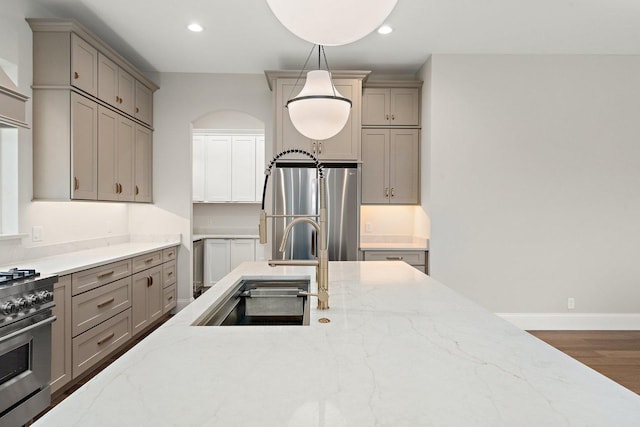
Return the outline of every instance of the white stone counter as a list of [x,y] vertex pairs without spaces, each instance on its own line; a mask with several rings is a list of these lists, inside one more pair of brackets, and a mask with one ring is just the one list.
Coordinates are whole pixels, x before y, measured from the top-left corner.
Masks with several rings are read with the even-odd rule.
[[240,234],[194,234],[191,239],[194,241],[205,239],[258,239],[260,235],[256,234],[254,235]]
[[391,251],[416,250],[427,251],[429,247],[423,243],[404,243],[382,242],[376,243],[360,243],[360,249],[370,251]]
[[181,241],[177,237],[160,241],[137,241],[121,243],[100,247],[70,252],[52,256],[15,262],[11,265],[4,266],[0,266],[0,271],[4,271],[14,267],[21,268],[34,268],[43,275],[54,274],[63,275],[72,273],[108,263],[179,245]]
[[[461,296],[402,262],[331,262],[330,267],[330,311],[318,311],[312,298],[311,326],[262,326],[202,327],[189,325],[242,277],[296,276],[313,278],[313,267],[269,267],[264,263],[245,263],[40,419],[35,426],[331,426],[458,426],[640,426],[640,397]],[[316,320],[326,316],[331,322],[323,325]]]

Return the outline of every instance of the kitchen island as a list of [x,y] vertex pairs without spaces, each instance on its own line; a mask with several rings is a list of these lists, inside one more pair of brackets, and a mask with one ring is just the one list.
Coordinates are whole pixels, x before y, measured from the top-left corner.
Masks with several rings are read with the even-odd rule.
[[[403,262],[330,262],[330,310],[317,311],[313,297],[309,326],[245,326],[211,327],[191,325],[242,278],[314,278],[313,267],[269,267],[263,262],[243,264],[34,424],[41,426],[394,426],[640,426],[640,397],[525,332],[518,329]],[[324,317],[331,323],[317,322]]]

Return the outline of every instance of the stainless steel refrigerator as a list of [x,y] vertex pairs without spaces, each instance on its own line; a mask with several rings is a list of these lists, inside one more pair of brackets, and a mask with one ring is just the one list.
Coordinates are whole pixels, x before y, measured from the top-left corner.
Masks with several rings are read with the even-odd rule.
[[[355,261],[358,257],[359,189],[359,171],[356,164],[325,164],[325,174],[327,185],[328,241],[329,261]],[[273,176],[274,206],[274,215],[301,215],[318,213],[318,181],[317,170],[312,165],[304,163],[281,163],[276,165]],[[273,218],[273,259],[312,259],[316,257],[316,231],[309,223],[298,223],[292,229],[283,255],[279,250],[285,227],[293,219]]]

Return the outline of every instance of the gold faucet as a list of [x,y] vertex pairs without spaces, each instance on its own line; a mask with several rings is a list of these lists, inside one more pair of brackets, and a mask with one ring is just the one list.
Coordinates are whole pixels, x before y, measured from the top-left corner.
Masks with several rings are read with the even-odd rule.
[[[280,251],[284,252],[289,235],[291,230],[295,224],[302,222],[308,223],[314,227],[318,236],[318,247],[316,259],[310,260],[268,260],[268,266],[316,266],[316,278],[318,286],[318,294],[305,293],[305,295],[310,295],[317,296],[318,300],[317,308],[323,310],[329,308],[328,259],[327,232],[327,194],[326,181],[323,173],[320,173],[318,182],[319,192],[319,215],[268,215],[264,209],[264,190],[263,193],[263,201],[259,227],[260,243],[263,244],[267,243],[266,219],[269,217],[296,217],[286,226],[280,247]],[[315,160],[317,165],[319,165],[318,160],[308,152],[299,151],[306,154]],[[274,160],[266,171],[267,179],[270,173]],[[275,159],[289,152],[284,152],[273,158]],[[317,217],[319,222],[313,221],[312,217]],[[265,179],[265,191],[267,182]]]

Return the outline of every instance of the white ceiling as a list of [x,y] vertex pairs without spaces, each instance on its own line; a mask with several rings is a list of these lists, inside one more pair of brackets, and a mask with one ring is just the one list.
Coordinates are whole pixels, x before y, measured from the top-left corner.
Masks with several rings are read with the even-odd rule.
[[[386,37],[375,33],[349,45],[325,48],[331,69],[351,69],[372,70],[380,74],[415,73],[432,53],[555,54],[640,54],[640,0],[400,0],[387,21],[396,30]],[[142,70],[165,72],[237,73],[260,73],[268,69],[300,69],[312,45],[290,33],[279,23],[264,0],[30,0],[35,4],[47,8],[53,16],[77,19]],[[201,33],[191,33],[185,26],[192,21],[199,21],[206,29]]]

